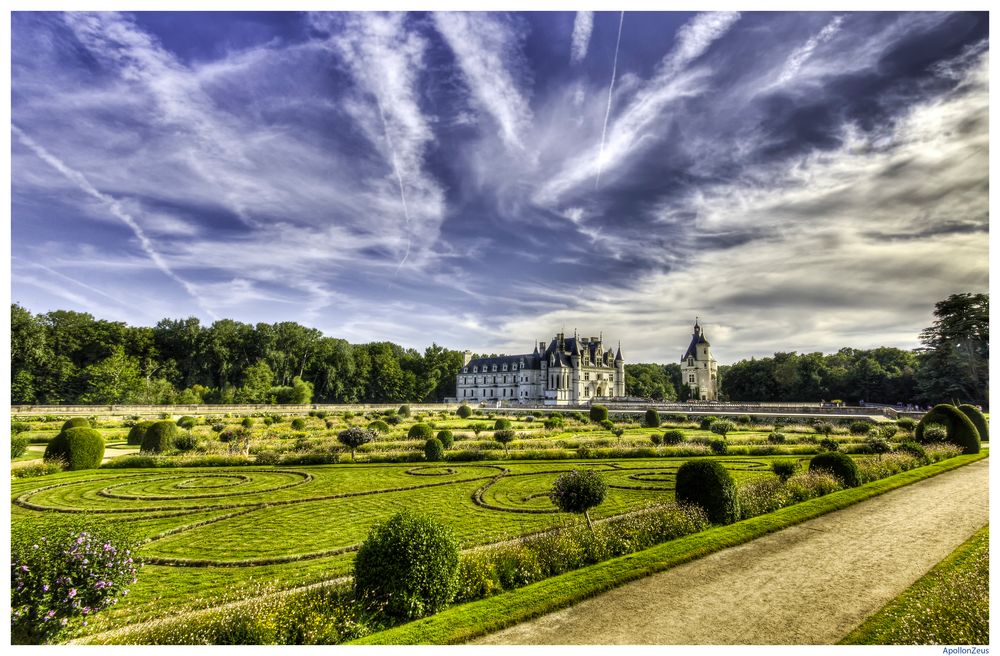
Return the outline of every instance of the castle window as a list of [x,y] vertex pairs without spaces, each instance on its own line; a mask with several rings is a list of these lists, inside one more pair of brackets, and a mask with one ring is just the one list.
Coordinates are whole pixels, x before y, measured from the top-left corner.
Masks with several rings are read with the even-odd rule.
[[694,383],[695,381],[695,376],[694,374],[690,374],[689,377],[689,383]]
[[506,364],[504,364],[502,368],[503,371],[507,371],[508,369],[508,365]]
[[688,361],[688,366],[694,366],[693,358],[689,356]]
[[497,365],[494,364],[492,368],[492,371],[495,372],[497,371]]
[[584,375],[584,379],[585,381],[589,381],[590,379],[590,375],[589,373],[585,373]]
[[468,373],[468,368],[466,367],[462,369],[462,373]]
[[473,368],[473,372],[476,373],[478,372],[478,366],[474,366]]

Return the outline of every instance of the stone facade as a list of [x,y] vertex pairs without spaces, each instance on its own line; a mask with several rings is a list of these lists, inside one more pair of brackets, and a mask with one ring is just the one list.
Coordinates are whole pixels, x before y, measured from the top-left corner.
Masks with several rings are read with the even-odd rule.
[[457,378],[457,401],[469,403],[496,402],[555,405],[585,405],[595,400],[625,396],[624,362],[619,343],[617,352],[610,349],[605,350],[602,337],[578,337],[566,338],[563,333],[558,333],[549,344],[540,341],[531,354],[515,355],[473,359],[468,352],[462,369]]
[[692,339],[688,348],[681,361],[682,383],[690,388],[690,398],[696,400],[718,400],[718,380],[717,363],[711,352],[711,347],[696,318]]

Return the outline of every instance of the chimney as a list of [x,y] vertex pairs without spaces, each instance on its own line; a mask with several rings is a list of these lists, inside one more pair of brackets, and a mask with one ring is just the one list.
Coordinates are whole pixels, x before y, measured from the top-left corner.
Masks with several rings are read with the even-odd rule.
[[465,350],[463,353],[463,367],[468,365],[472,358],[472,352],[469,350]]

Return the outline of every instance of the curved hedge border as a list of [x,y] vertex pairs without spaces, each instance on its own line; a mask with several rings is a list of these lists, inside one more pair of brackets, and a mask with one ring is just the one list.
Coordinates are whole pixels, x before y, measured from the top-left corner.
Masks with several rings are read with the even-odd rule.
[[432,616],[352,641],[347,644],[461,644],[476,638],[569,606],[608,590],[724,549],[742,544],[767,534],[849,506],[864,500],[985,458],[987,453],[955,457],[857,487],[837,492],[788,507],[772,513],[684,537],[641,552],[620,557],[488,598],[454,607]]

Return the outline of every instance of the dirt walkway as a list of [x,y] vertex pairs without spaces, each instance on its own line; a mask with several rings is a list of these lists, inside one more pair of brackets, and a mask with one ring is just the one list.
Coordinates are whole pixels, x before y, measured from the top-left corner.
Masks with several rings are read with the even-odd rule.
[[632,583],[567,608],[479,639],[478,644],[833,644],[939,562],[988,521],[988,461],[983,460],[894,491],[842,510]]

